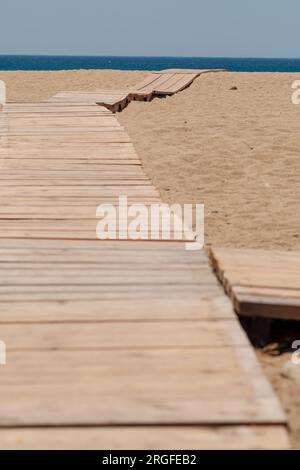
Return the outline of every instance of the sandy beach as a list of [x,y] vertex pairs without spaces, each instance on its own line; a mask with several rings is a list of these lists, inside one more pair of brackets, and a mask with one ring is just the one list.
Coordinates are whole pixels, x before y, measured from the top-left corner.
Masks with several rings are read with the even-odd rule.
[[[156,99],[149,103],[133,102],[117,117],[128,132],[143,163],[145,169],[166,202],[191,203],[204,203],[206,216],[205,241],[207,246],[214,245],[292,250],[300,250],[300,232],[299,228],[300,212],[300,134],[299,119],[300,107],[291,103],[291,83],[300,78],[299,74],[279,73],[223,73],[205,75],[197,79],[188,89],[170,98]],[[6,81],[8,102],[28,102],[41,101],[62,90],[95,90],[101,88],[123,89],[133,85],[147,76],[147,72],[91,71],[36,72],[0,72],[0,80]],[[297,394],[299,383],[281,372],[289,359],[289,353],[276,357],[260,352],[258,356],[288,415],[294,446],[300,447],[300,404]]]
[[[300,163],[299,156],[300,148],[299,107],[291,104],[291,85],[293,80],[299,78],[297,74],[277,73],[223,73],[205,75],[199,78],[185,91],[167,99],[155,99],[151,103],[135,102],[118,115],[119,120],[126,128],[133,141],[146,170],[153,180],[165,201],[185,203],[196,202],[205,204],[206,220],[205,240],[207,245],[215,244],[224,246],[265,248],[300,249],[299,219],[300,215]],[[147,72],[104,71],[14,72],[1,72],[0,79],[6,81],[9,101],[41,101],[62,90],[95,90],[99,88],[122,89],[133,85],[146,76]]]

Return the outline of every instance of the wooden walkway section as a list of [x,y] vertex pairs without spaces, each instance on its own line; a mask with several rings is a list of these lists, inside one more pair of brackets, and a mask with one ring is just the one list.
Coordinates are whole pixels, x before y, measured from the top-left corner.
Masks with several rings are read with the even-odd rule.
[[78,103],[96,103],[107,108],[113,112],[122,111],[132,100],[145,101],[150,101],[156,96],[161,97],[170,96],[179,92],[191,85],[194,80],[202,74],[211,73],[216,73],[224,70],[212,69],[199,70],[187,69],[170,69],[151,73],[148,77],[134,87],[126,90],[97,90],[94,92],[85,92],[67,91],[59,92],[48,101],[52,102],[63,103],[69,102]]
[[300,253],[271,250],[255,249],[242,249],[214,248],[211,252],[211,257],[214,268],[219,278],[232,300],[239,315],[289,320],[300,320]]
[[142,241],[101,241],[96,239],[96,207],[103,202],[117,202],[118,196],[126,194],[129,200],[147,204],[160,201],[158,193],[146,177],[129,138],[113,114],[104,108],[95,105],[48,102],[37,104],[7,104],[0,118],[0,196],[1,200],[0,261],[0,338],[7,345],[7,364],[0,367],[0,449],[58,448],[79,449],[185,449],[268,449],[289,448],[285,416],[259,366],[254,353],[237,321],[230,302],[210,268],[206,254],[198,251],[186,251],[182,242]]

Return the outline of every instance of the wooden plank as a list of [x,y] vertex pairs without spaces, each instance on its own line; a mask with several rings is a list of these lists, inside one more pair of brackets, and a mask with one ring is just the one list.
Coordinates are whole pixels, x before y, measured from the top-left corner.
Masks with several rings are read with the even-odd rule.
[[[222,321],[189,321],[147,322],[147,326],[142,321],[134,322],[110,322],[68,323],[64,325],[60,323],[1,324],[1,338],[7,346],[8,354],[12,351],[71,350],[89,350],[134,349],[173,348],[208,348],[214,345],[216,349],[232,346],[232,334],[236,336],[236,346],[245,348],[249,346],[248,341],[240,329],[235,319]],[[232,333],[228,334],[228,328]]]
[[[30,135],[26,136],[22,135],[14,135],[12,134],[5,138],[7,146],[11,147],[18,144],[37,148],[42,147],[47,143],[51,148],[51,144],[57,146],[61,144],[69,145],[67,143],[72,143],[75,147],[77,142],[87,146],[91,143],[95,144],[108,143],[130,143],[129,137],[120,130],[117,131],[105,132],[87,132],[83,134],[75,133],[56,135],[51,134],[37,135]],[[0,142],[2,137],[0,135]]]
[[[43,230],[32,230],[30,226],[28,229],[3,229],[0,234],[0,238],[6,238],[8,237],[16,239],[22,239],[26,238],[35,239],[44,239],[55,238],[61,240],[99,240],[95,229],[93,230],[77,230],[55,229],[47,231]],[[117,240],[121,239],[130,241],[132,237],[125,231],[109,236],[109,239],[113,240]],[[168,241],[176,241],[182,238],[181,232],[175,232],[167,237]],[[166,236],[161,232],[157,232],[153,239],[153,243],[166,239]],[[147,234],[136,235],[137,240],[149,240],[149,235]],[[192,236],[186,239],[191,242],[196,239]]]
[[[108,166],[106,170],[99,168],[96,170],[82,169],[81,171],[72,169],[72,168],[68,171],[71,181],[80,179],[87,180],[92,180],[96,179],[105,181],[109,179],[127,180],[136,179],[149,182],[149,178],[145,176],[141,168],[135,167],[133,166],[126,171],[126,166],[123,172],[120,168],[110,169]],[[4,185],[5,184],[14,179],[17,181],[21,181],[23,185],[27,180],[32,180],[33,184],[40,179],[44,181],[61,179],[68,181],[65,171],[54,169],[45,169],[33,169],[29,171],[27,169],[19,170],[17,174],[10,169],[1,169],[0,179]]]
[[93,159],[94,158],[88,159],[73,159],[69,160],[48,158],[47,160],[43,159],[35,159],[25,158],[21,160],[19,159],[10,159],[3,161],[0,159],[1,172],[11,172],[16,175],[14,169],[18,169],[18,174],[24,174],[25,172],[44,171],[63,171],[67,169],[71,172],[91,171],[92,172],[97,171],[97,173],[103,172],[103,174],[110,172],[121,173],[126,175],[130,173],[145,175],[144,174],[139,160],[135,160],[128,163],[121,159],[114,162],[105,162],[103,163]]
[[6,197],[15,196],[24,198],[29,197],[44,197],[42,196],[50,197],[54,196],[69,197],[95,198],[103,196],[104,197],[116,197],[125,195],[129,197],[133,196],[142,198],[140,200],[142,203],[144,197],[145,199],[149,197],[159,197],[159,194],[155,188],[142,185],[134,184],[135,185],[125,186],[118,185],[104,186],[98,185],[94,186],[90,185],[82,186],[77,185],[71,186],[25,186],[19,186],[16,188],[9,186],[5,187],[1,184],[0,193],[0,197]]
[[[176,273],[172,268],[165,270],[157,279],[157,271],[155,268],[152,272],[148,270],[118,270],[104,270],[99,269],[94,272],[90,269],[84,271],[83,267],[80,272],[74,272],[71,265],[69,270],[65,270],[62,272],[58,270],[47,272],[33,269],[32,267],[28,273],[25,269],[19,270],[10,270],[0,275],[1,290],[8,286],[14,286],[17,292],[18,286],[32,286],[36,289],[40,286],[47,286],[47,288],[51,286],[78,286],[78,291],[85,286],[112,285],[110,284],[123,285],[134,284],[136,285],[150,283],[155,286],[158,283],[180,284],[183,285],[188,283],[191,284],[202,281],[208,284],[210,281],[209,271],[205,268],[192,270]],[[7,293],[7,288],[3,290]]]
[[[109,126],[105,126],[101,127],[95,126],[85,127],[84,134],[81,126],[73,127],[69,126],[61,129],[53,127],[42,127],[34,126],[34,128],[28,127],[16,128],[10,130],[10,142],[11,137],[28,136],[43,136],[48,135],[52,138],[60,138],[60,136],[69,136],[70,134],[70,139],[79,135],[89,137],[93,137],[93,134],[96,134],[96,136],[100,136],[112,134],[119,136],[123,130],[121,127]],[[0,131],[0,137],[6,135],[5,131]],[[73,134],[77,134],[74,137]]]
[[300,319],[300,285],[299,281],[300,265],[300,253],[253,249],[228,249],[214,248],[211,253],[212,262],[218,276],[231,298],[238,313],[245,316],[253,316],[288,319]]
[[83,249],[84,251],[98,253],[105,252],[109,249],[119,253],[119,251],[128,251],[149,253],[170,252],[184,254],[189,257],[196,256],[200,259],[206,260],[205,255],[201,252],[188,252],[184,250],[182,245],[180,242],[168,243],[161,242],[157,243],[133,241],[129,243],[118,242],[114,241],[96,241],[86,244],[85,241],[77,241],[73,243],[54,240],[40,241],[38,244],[34,241],[29,240],[17,241],[8,238],[0,241],[0,248],[5,250],[8,248],[15,250],[30,248],[34,250],[46,249],[47,251],[56,250],[57,249],[72,253],[77,250],[81,251]]
[[[184,313],[184,320],[189,321],[202,319],[211,321],[232,319],[232,311],[230,303],[219,290],[206,286],[202,289],[187,289],[181,290],[176,286],[167,286],[163,285],[151,290],[143,286],[125,289],[116,288],[97,289],[97,293],[79,294],[62,293],[26,294],[16,295],[16,293],[2,295],[0,301],[1,311],[0,324],[10,323],[57,322],[65,323],[86,322],[95,322],[136,321],[140,322],[157,321],[181,321]],[[210,295],[214,300],[208,298]]]
[[79,187],[77,186],[104,188],[108,186],[110,187],[115,186],[127,188],[133,186],[145,187],[146,191],[150,187],[152,188],[151,182],[144,178],[139,177],[137,178],[126,178],[125,175],[118,178],[114,177],[115,176],[105,178],[97,177],[94,173],[94,177],[79,177],[72,179],[65,179],[67,175],[63,175],[59,178],[38,178],[26,179],[0,178],[2,188],[21,187],[35,188],[38,187],[63,187],[72,186]]
[[20,429],[16,428],[0,429],[0,450],[96,450],[100,449],[121,450],[129,450],[133,449],[142,450],[148,449],[153,450],[177,449],[188,450],[289,450],[290,446],[284,426],[262,426],[150,426],[120,427],[116,426],[106,427],[89,427],[83,429],[79,427],[65,428],[56,427],[52,428],[32,428]]
[[164,69],[166,70],[156,71],[155,71],[151,73],[160,74],[195,74],[195,73],[199,76],[206,73],[217,73],[227,71],[224,69]]
[[[100,203],[118,204],[119,200],[119,196],[104,195],[100,195],[96,197],[68,196],[63,196],[59,197],[59,195],[51,196],[41,196],[33,195],[26,197],[26,201],[28,205],[41,205],[52,207],[57,203],[62,204],[73,206],[84,205],[91,207],[91,206],[95,209]],[[22,205],[24,204],[24,197],[20,196],[3,196],[1,201],[3,204]],[[149,197],[143,197],[143,202],[146,206],[151,203],[160,203],[161,201],[159,197]],[[136,203],[141,203],[141,197],[137,195],[135,196],[130,196],[127,198],[128,204]]]
[[197,76],[196,74],[174,74],[172,75],[161,75],[169,78],[162,83],[162,84],[155,87],[154,93],[158,95],[166,95],[170,94],[171,95],[179,91],[189,85]]
[[[216,361],[215,348],[211,348],[163,349],[92,351],[79,350],[69,351],[42,351],[10,352],[8,362],[1,372],[0,403],[0,421],[2,426],[31,425],[72,425],[151,424],[202,424],[265,423],[281,424],[286,420],[273,394],[269,385],[262,375],[253,352],[248,348],[239,348],[237,353],[231,348],[219,348]],[[48,367],[41,367],[42,363]]]
[[180,74],[182,75],[177,75],[175,79],[171,80],[169,80],[166,84],[161,87],[160,87],[154,92],[157,94],[172,94],[177,93],[181,91],[187,87],[197,78],[197,74]]
[[[106,264],[115,265],[119,268],[124,264],[133,263],[136,270],[139,266],[147,268],[161,266],[161,271],[169,269],[169,266],[180,265],[182,269],[187,270],[195,267],[200,269],[205,266],[209,273],[210,271],[211,279],[215,279],[207,263],[207,259],[198,252],[188,251],[184,250],[184,244],[180,242],[156,242],[158,243],[133,241],[126,243],[122,241],[97,241],[88,243],[77,241],[72,243],[68,242],[58,241],[53,239],[41,241],[37,244],[30,240],[17,241],[4,239],[0,241],[0,261],[2,269],[19,268],[26,268],[29,262],[29,266],[37,265],[44,269],[50,269],[50,264],[53,264],[56,269],[61,269],[69,266],[69,263],[77,264],[82,263],[86,265],[94,264],[98,267],[106,266]],[[32,246],[28,242],[32,242]]]
[[[0,161],[0,168],[4,171],[14,170],[19,168],[26,170],[30,169],[38,171],[59,170],[57,171],[68,169],[71,171],[78,171],[87,169],[91,171],[100,171],[102,167],[112,167],[118,165],[125,165],[125,167],[131,166],[133,171],[136,172],[141,165],[139,160],[130,157],[110,158],[109,156],[106,158],[101,157],[97,159],[92,157],[90,161],[84,156],[77,158],[69,159],[62,156],[60,159],[56,159],[51,157],[46,160],[42,160],[41,158],[9,158]],[[118,167],[121,172],[123,167]]]
[[22,300],[27,301],[48,301],[69,300],[95,300],[119,298],[120,299],[134,299],[136,291],[136,298],[148,298],[150,295],[155,296],[156,290],[158,295],[162,294],[171,295],[178,289],[179,296],[186,292],[186,296],[194,292],[197,287],[200,293],[203,297],[206,291],[207,296],[220,294],[220,292],[209,279],[204,280],[200,283],[195,281],[194,283],[170,282],[166,280],[159,282],[149,280],[144,283],[126,282],[114,283],[99,283],[79,284],[73,281],[69,284],[58,285],[54,283],[47,285],[25,285],[27,284],[15,285],[14,283],[0,287],[1,302],[14,301],[18,301]]
[[68,103],[74,102],[75,103],[96,103],[104,106],[108,109],[114,112],[118,110],[122,110],[127,105],[128,101],[128,94],[126,91],[100,90],[93,92],[60,92],[53,96],[48,101],[53,103],[57,102]]
[[151,74],[148,78],[135,86],[131,91],[131,96],[135,97],[137,96],[141,96],[145,97],[150,96],[155,93],[156,89],[157,89],[174,76],[172,75],[174,74],[167,74],[163,75],[157,74]]

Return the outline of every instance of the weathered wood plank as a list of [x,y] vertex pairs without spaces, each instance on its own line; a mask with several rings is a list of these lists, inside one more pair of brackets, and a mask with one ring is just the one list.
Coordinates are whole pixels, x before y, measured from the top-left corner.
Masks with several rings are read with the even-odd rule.
[[253,249],[230,249],[214,248],[211,253],[212,262],[218,276],[232,300],[239,315],[288,319],[300,319],[300,252],[289,252]]
[[217,356],[214,348],[194,349],[182,349],[107,350],[89,352],[84,350],[64,351],[10,352],[8,362],[1,372],[0,403],[0,421],[2,426],[29,425],[124,424],[229,424],[245,422],[254,424],[267,422],[277,424],[284,423],[285,419],[269,385],[262,375],[253,352],[248,348],[239,348],[238,355],[233,348],[219,348]]
[[171,449],[203,450],[289,450],[290,446],[284,426],[178,426],[148,426],[120,427],[116,426],[106,427],[79,428],[74,427],[68,428],[53,427],[53,428],[0,429],[0,450],[96,450],[100,449],[121,450],[129,450],[133,447],[138,450],[158,450]]
[[[0,324],[8,323],[59,322],[83,322],[96,321],[100,322],[129,321],[147,322],[152,321],[182,321],[184,311],[184,320],[189,321],[202,319],[211,321],[232,319],[232,310],[229,300],[224,298],[221,292],[209,287],[196,293],[195,290],[187,289],[181,290],[176,286],[171,287],[163,286],[151,290],[138,287],[120,290],[118,287],[99,290],[95,293],[89,293],[85,296],[79,293],[73,295],[69,293],[46,293],[42,295],[23,293],[19,296],[14,294],[1,296],[0,303],[1,309]],[[145,329],[148,324],[144,324]]]
[[185,348],[211,348],[213,344],[216,349],[232,347],[232,336],[235,335],[235,344],[239,347],[249,347],[248,341],[233,316],[231,320],[215,321],[160,321],[144,323],[140,321],[130,322],[126,321],[112,322],[67,323],[63,325],[59,323],[1,324],[1,339],[7,344],[8,352],[15,351],[54,350],[103,350],[136,348],[137,349],[170,348],[174,349]]

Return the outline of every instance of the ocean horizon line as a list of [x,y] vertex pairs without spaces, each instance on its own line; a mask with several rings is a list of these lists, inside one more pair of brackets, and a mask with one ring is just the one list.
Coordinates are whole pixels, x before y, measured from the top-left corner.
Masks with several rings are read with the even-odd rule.
[[14,54],[0,53],[0,57],[85,57],[118,58],[162,58],[195,59],[213,59],[236,60],[240,59],[251,60],[300,60],[300,57],[284,57],[276,56],[272,57],[262,56],[261,57],[257,56],[206,56],[184,55],[118,55],[116,54],[110,55],[84,54]]
[[300,72],[300,58],[266,58],[244,57],[215,57],[171,56],[108,56],[86,55],[18,55],[0,54],[0,71],[51,71],[74,70],[103,70],[108,69],[112,70],[143,71],[159,70],[173,68],[206,69],[225,69],[232,72]]

